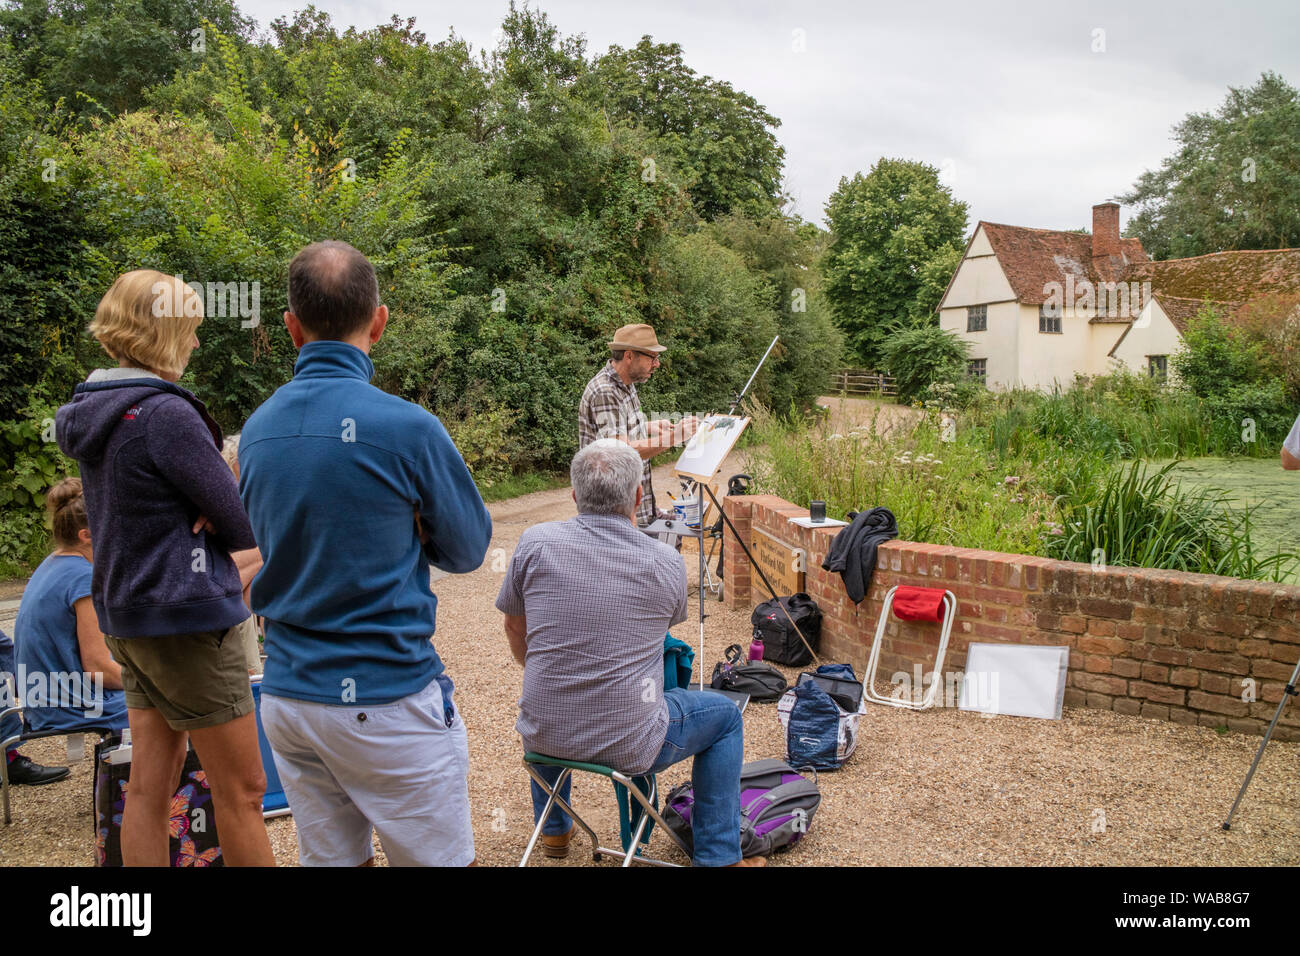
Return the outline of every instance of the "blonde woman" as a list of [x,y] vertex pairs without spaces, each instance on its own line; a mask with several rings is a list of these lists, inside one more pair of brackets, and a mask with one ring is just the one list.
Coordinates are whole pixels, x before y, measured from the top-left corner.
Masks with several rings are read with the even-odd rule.
[[106,643],[120,666],[134,751],[121,837],[126,865],[169,865],[169,808],[190,739],[207,774],[225,862],[229,865],[275,865],[260,809],[266,781],[259,753],[254,708],[242,646],[229,632],[248,617],[239,574],[230,552],[256,547],[234,478],[221,457],[222,432],[192,393],[176,385],[198,343],[203,302],[181,279],[150,270],[136,270],[118,278],[101,301],[89,329],[118,367],[94,371],[56,415],[56,437],[61,450],[79,462],[92,538],[95,544],[91,597]]

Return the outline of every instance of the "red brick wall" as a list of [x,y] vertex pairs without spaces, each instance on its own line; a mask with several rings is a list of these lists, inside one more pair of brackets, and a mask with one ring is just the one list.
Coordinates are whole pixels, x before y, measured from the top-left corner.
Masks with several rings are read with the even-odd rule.
[[[851,663],[860,676],[865,669],[885,593],[897,583],[941,587],[954,592],[959,607],[942,671],[962,671],[971,641],[1068,646],[1071,654],[1064,703],[1250,733],[1264,732],[1300,655],[1300,588],[1214,576],[1148,569],[1103,568],[1042,558],[894,540],[881,545],[870,592],[860,606],[848,600],[840,575],[820,568],[838,528],[802,529],[787,520],[808,512],[771,494],[725,498],[724,508],[747,545],[755,527],[808,554],[806,589],[824,613],[820,655],[827,660]],[[915,664],[931,667],[938,644],[938,625],[897,621],[891,616],[882,645],[877,676],[887,681],[894,672],[913,673]],[[725,533],[725,601],[729,607],[748,610],[769,595],[729,530]],[[1274,736],[1286,740],[1300,740],[1300,708],[1286,707]]]

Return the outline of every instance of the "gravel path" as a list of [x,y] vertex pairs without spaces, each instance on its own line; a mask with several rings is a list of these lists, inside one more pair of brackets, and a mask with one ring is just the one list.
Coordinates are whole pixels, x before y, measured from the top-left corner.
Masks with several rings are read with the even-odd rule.
[[[946,708],[920,713],[874,706],[862,721],[859,749],[843,770],[821,775],[823,801],[804,843],[773,859],[772,865],[1060,865],[1295,865],[1300,862],[1300,744],[1271,743],[1230,834],[1219,829],[1260,739],[1088,709],[1067,709],[1061,721],[982,717]],[[434,584],[440,600],[437,646],[457,686],[457,703],[468,724],[471,754],[470,785],[478,860],[483,865],[516,865],[533,824],[521,748],[513,727],[521,672],[511,659],[493,603],[510,553],[524,529],[537,522],[567,518],[574,512],[567,488],[540,492],[491,505],[494,523],[493,551],[481,569],[469,575],[443,577]],[[87,865],[92,853],[90,760],[81,760],[69,780],[41,788],[19,787],[13,791],[14,825],[0,831],[0,865]],[[696,664],[711,669],[725,644],[748,641],[748,617],[710,600],[706,606],[706,656]],[[745,715],[746,760],[784,755],[784,742],[774,705],[752,704]],[[617,816],[607,786],[584,775],[575,783],[574,801],[608,842],[616,839]],[[292,817],[267,822],[278,860],[286,866],[297,863]],[[42,763],[64,763],[62,738],[30,744],[23,750]],[[569,859],[560,863],[534,856],[534,865],[589,865],[585,838],[578,837]],[[690,619],[676,630],[679,637],[697,643],[696,600],[692,593]],[[665,791],[688,776],[684,764],[659,777]],[[658,836],[652,845],[668,859],[684,860]],[[656,472],[656,489],[670,488],[671,468]],[[690,554],[687,569],[694,579],[695,557]],[[722,476],[740,469],[730,461]]]

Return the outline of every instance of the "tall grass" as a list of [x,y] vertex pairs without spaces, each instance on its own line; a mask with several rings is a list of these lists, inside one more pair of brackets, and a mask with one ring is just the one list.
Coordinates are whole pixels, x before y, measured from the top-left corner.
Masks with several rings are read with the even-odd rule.
[[1165,568],[1275,581],[1285,580],[1300,568],[1300,556],[1289,553],[1262,555],[1250,540],[1251,509],[1233,508],[1222,490],[1184,490],[1169,473],[1176,462],[1152,471],[1140,461],[1120,465],[1124,458],[1200,456],[1224,449],[1230,437],[1241,454],[1240,435],[1217,434],[1195,401],[1137,381],[1101,388],[1086,386],[1051,395],[1018,391],[990,398],[961,418],[951,441],[942,441],[939,411],[929,408],[905,423],[879,412],[873,421],[836,435],[825,420],[797,425],[757,410],[753,427],[757,444],[746,459],[758,489],[800,504],[823,498],[832,518],[882,505],[894,512],[903,539],[1089,562],[1099,553],[1106,564]]
[[1057,499],[1061,522],[1046,539],[1048,555],[1066,560],[1140,567],[1152,567],[1276,581],[1287,580],[1300,557],[1292,552],[1261,556],[1250,539],[1251,509],[1231,508],[1224,492],[1216,489],[1184,490],[1170,474],[1176,462],[1153,470],[1137,460],[1080,482],[1068,481],[1068,490]]
[[1065,449],[1124,459],[1223,456],[1265,457],[1276,453],[1287,427],[1276,416],[1229,400],[1206,401],[1191,394],[1130,373],[1081,380],[1067,390],[1056,389],[1050,395],[1023,389],[990,396],[971,412],[970,423],[987,430],[989,448],[1000,454],[1035,455],[1044,450],[1043,442]]
[[828,516],[844,519],[849,512],[884,505],[896,515],[901,538],[1015,552],[1033,551],[1040,546],[1040,508],[1051,507],[1051,494],[1036,485],[1026,470],[1007,459],[996,474],[983,450],[968,441],[942,442],[935,417],[899,424],[887,424],[883,417],[841,434],[832,433],[825,422],[800,427],[759,410],[753,425],[758,444],[746,457],[746,468],[753,475],[758,489],[803,505],[814,499],[827,500]]

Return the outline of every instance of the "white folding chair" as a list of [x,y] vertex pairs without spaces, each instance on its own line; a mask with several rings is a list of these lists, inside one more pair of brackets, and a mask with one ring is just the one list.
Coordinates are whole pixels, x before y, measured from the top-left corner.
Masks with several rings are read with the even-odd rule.
[[874,638],[866,671],[863,681],[865,698],[873,702],[907,709],[924,710],[933,706],[938,687],[943,683],[941,672],[956,611],[956,600],[951,591],[944,591],[942,602],[943,610],[939,643],[932,673],[933,677],[921,700],[915,700],[915,693],[908,698],[880,695],[875,689],[876,675],[882,641],[898,587],[894,585],[886,594]]

